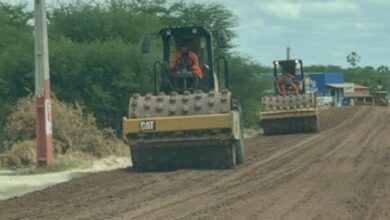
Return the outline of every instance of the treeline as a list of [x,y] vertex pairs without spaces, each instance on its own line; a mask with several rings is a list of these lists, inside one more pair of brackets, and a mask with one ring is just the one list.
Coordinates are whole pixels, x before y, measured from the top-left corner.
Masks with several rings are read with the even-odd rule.
[[[122,116],[127,115],[129,97],[133,92],[144,93],[152,91],[153,83],[152,77],[153,71],[152,66],[155,60],[161,60],[162,53],[159,39],[154,39],[152,50],[148,55],[140,54],[139,43],[142,35],[146,33],[155,35],[160,28],[170,26],[182,26],[195,25],[204,26],[211,31],[224,29],[231,40],[235,38],[236,34],[233,30],[237,25],[237,17],[223,6],[215,3],[205,4],[178,2],[168,4],[165,0],[112,0],[105,3],[98,3],[90,1],[68,1],[58,2],[49,8],[48,19],[50,69],[53,94],[59,99],[71,103],[76,102],[85,106],[86,111],[93,113],[97,118],[99,126],[106,127],[112,127],[119,131]],[[33,14],[30,8],[24,5],[11,5],[7,3],[0,3],[0,132],[4,134],[5,120],[18,100],[34,92],[34,59]],[[245,113],[245,121],[247,126],[252,126],[256,124],[255,118],[259,109],[259,102],[263,88],[267,86],[255,76],[260,72],[270,72],[270,68],[264,67],[247,57],[236,54],[229,49],[215,51],[217,55],[223,55],[228,59],[231,78],[231,86],[233,93],[242,103]],[[230,48],[235,47],[230,43]]]

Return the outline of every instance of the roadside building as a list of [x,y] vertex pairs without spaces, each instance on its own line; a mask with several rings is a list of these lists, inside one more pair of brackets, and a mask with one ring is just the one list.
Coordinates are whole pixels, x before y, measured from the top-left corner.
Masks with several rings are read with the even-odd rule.
[[389,101],[388,92],[383,90],[378,90],[376,91],[375,92],[375,105],[386,106],[390,105],[389,104]]
[[329,96],[333,97],[333,103],[334,105],[339,107],[345,104],[344,97],[345,91],[352,90],[353,90],[353,84],[351,83],[333,83],[325,85],[328,87],[329,92],[328,96]]
[[345,91],[344,98],[345,96],[345,103],[343,104],[350,105],[374,105],[375,103],[375,96],[371,95],[369,89],[370,88],[363,85],[351,83],[354,86],[350,89]]

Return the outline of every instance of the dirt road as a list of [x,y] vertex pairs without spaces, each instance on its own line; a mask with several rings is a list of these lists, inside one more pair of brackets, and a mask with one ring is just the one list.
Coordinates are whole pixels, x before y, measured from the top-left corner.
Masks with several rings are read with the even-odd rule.
[[350,107],[327,111],[321,115],[322,132],[317,134],[290,135],[266,137],[257,136],[247,140],[246,164],[234,170],[183,170],[159,173],[136,173],[128,169],[100,173],[77,179],[17,198],[0,202],[0,219],[7,219],[194,219],[390,219],[390,110],[378,107]]

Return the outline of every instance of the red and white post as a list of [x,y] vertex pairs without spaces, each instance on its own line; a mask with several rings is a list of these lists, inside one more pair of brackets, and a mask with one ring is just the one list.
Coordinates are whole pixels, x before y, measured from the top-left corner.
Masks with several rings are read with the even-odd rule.
[[52,134],[52,116],[50,94],[49,62],[48,49],[46,4],[45,0],[35,0],[34,8],[35,20],[35,92],[36,98],[35,102],[36,108],[36,123],[37,149],[37,161],[39,166],[43,166],[50,165],[53,161],[53,156],[52,145],[53,141]]

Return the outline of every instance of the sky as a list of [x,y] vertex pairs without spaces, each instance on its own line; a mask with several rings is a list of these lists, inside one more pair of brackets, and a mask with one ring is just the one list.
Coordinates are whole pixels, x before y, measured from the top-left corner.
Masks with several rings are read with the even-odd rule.
[[[197,4],[203,2],[207,3],[212,2],[221,4],[238,16],[238,26],[234,30],[239,36],[233,43],[237,46],[235,50],[242,54],[247,55],[264,65],[271,66],[273,60],[286,58],[286,46],[291,47],[291,58],[301,58],[306,65],[338,65],[344,67],[349,67],[345,57],[354,50],[362,57],[359,66],[372,66],[376,68],[381,65],[390,66],[390,0],[196,0]],[[16,2],[34,2],[31,0],[12,0]],[[54,0],[45,0],[49,4]]]
[[[330,64],[345,67],[349,66],[346,60],[347,53],[355,51],[360,55],[361,59],[359,66],[370,66],[377,67],[381,65],[390,66],[390,0],[290,0],[212,0],[212,2],[222,4],[239,17],[239,26],[235,30],[239,37],[235,43],[239,45],[237,50],[252,57],[264,65],[270,65],[274,59],[286,59],[286,47],[290,45],[292,58],[301,58],[306,65],[319,64],[326,65]],[[199,1],[210,2],[206,0],[197,0]]]

